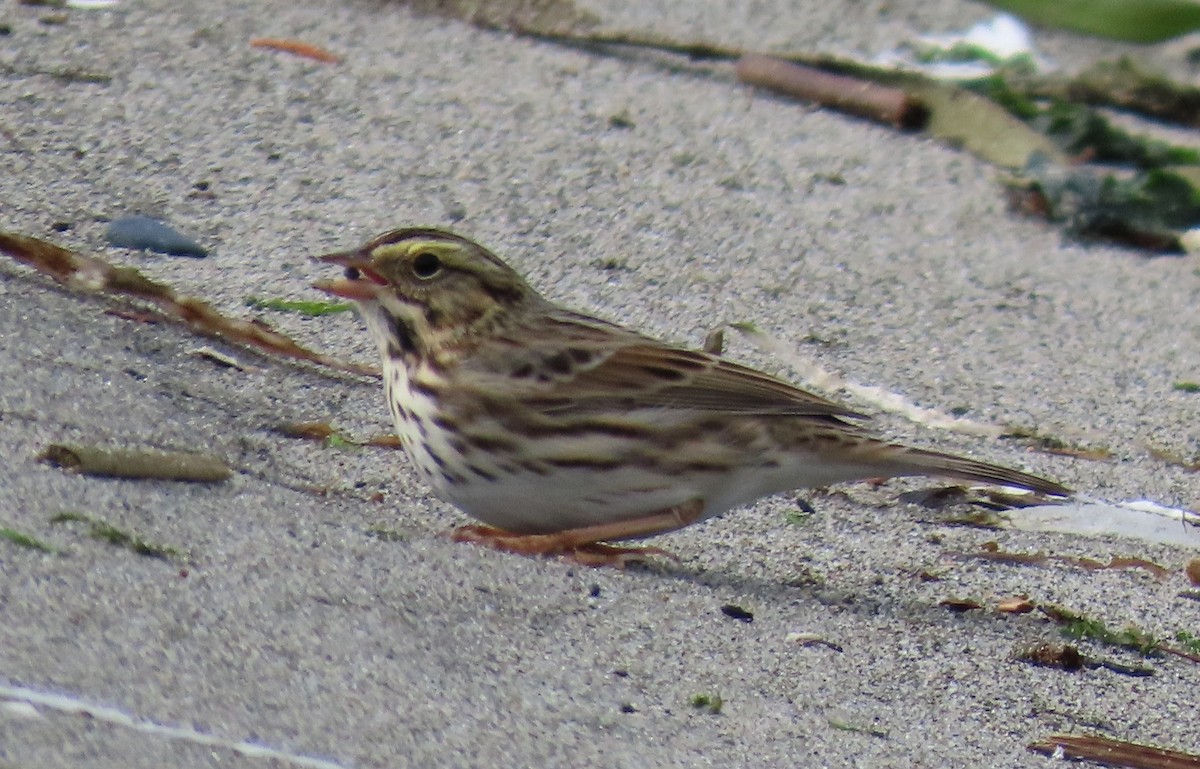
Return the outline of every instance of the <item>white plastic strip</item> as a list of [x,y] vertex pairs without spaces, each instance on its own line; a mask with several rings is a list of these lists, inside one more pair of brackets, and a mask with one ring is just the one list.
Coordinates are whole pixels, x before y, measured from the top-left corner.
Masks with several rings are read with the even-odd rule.
[[94,720],[152,735],[209,747],[222,748],[246,757],[272,759],[288,765],[310,769],[346,769],[343,765],[324,759],[286,752],[250,742],[229,740],[187,728],[160,724],[128,714],[116,708],[90,703],[67,695],[53,694],[19,686],[0,685],[0,699],[6,700],[5,710],[15,715],[34,717],[28,708],[21,708],[22,704],[64,713],[85,715]]

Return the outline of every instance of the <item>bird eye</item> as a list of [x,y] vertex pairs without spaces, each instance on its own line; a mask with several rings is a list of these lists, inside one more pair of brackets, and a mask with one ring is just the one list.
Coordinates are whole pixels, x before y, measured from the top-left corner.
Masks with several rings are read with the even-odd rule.
[[351,281],[355,281],[361,279],[361,273],[356,267],[346,267],[343,274],[346,279]]
[[437,275],[441,269],[441,265],[439,257],[435,254],[430,252],[423,252],[418,254],[413,258],[412,267],[414,274],[421,279],[430,279]]

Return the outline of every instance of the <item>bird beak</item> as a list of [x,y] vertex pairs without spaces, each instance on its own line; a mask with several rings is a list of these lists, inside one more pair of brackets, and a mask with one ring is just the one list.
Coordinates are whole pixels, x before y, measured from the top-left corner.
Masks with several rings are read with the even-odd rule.
[[387,281],[372,268],[370,259],[364,256],[360,250],[326,254],[314,258],[319,262],[341,266],[348,272],[352,270],[357,271],[359,277],[355,279],[346,278],[334,280],[317,280],[312,286],[322,291],[343,298],[355,301],[370,301],[376,299],[378,290],[383,286],[387,285]]
[[368,301],[376,298],[375,290],[371,285],[342,279],[344,280],[322,280],[312,283],[313,287],[329,294],[353,301]]

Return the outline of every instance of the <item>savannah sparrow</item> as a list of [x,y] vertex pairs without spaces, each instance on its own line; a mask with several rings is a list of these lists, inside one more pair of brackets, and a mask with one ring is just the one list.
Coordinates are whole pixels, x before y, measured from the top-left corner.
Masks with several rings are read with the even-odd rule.
[[1064,486],[1026,473],[962,457],[892,444],[873,437],[851,421],[862,415],[768,375],[708,353],[684,349],[550,303],[496,255],[471,240],[440,230],[409,228],[386,233],[357,249],[318,257],[320,261],[344,267],[344,279],[318,282],[317,288],[355,302],[381,353],[387,402],[403,446],[423,477],[441,496],[487,526],[459,527],[454,538],[525,554],[560,555],[588,563],[623,563],[653,549],[618,548],[604,542],[646,537],[681,528],[776,492],[876,477],[938,475],[1066,495]]

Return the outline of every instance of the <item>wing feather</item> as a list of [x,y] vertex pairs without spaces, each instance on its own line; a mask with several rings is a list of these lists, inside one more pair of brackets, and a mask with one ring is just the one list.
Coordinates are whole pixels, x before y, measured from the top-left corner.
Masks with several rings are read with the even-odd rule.
[[[564,313],[549,320],[543,315],[535,328],[518,329],[499,336],[486,355],[481,348],[466,358],[460,373],[474,380],[476,385],[492,392],[511,392],[520,400],[548,411],[588,413],[635,408],[697,410],[722,414],[861,417],[865,416],[768,374],[701,352],[670,345],[586,316]],[[502,388],[497,389],[497,377],[506,378]]]

